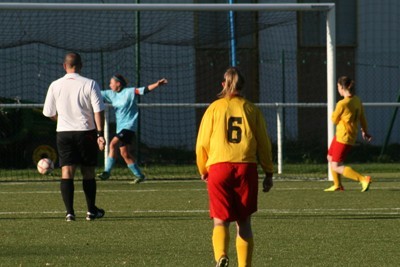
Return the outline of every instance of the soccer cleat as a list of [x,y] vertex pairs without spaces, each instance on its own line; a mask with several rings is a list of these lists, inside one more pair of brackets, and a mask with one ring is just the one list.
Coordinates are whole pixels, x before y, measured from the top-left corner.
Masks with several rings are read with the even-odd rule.
[[228,257],[224,255],[224,256],[221,257],[218,261],[216,267],[225,267],[229,266],[229,259]]
[[136,179],[139,179],[144,180],[145,178],[145,176],[141,171],[140,169],[135,163],[132,168],[131,166],[131,170],[133,173],[135,177],[136,175]]
[[100,178],[102,180],[108,180],[110,177],[110,173],[108,172],[103,172],[96,177]]
[[104,217],[105,213],[106,212],[102,209],[98,208],[95,209],[97,210],[93,213],[88,211],[87,213],[86,220],[88,221],[92,221],[96,219],[100,219],[100,218]]
[[73,214],[67,214],[65,218],[66,221],[68,222],[75,221],[75,215]]
[[344,187],[342,186],[338,186],[338,187],[334,185],[326,189],[324,189],[325,192],[329,192],[340,191],[344,191]]
[[143,174],[139,177],[137,177],[133,180],[133,184],[136,184],[144,182],[146,179],[146,178]]
[[362,188],[361,192],[365,192],[369,190],[370,185],[372,182],[372,180],[370,176],[365,176],[365,179],[364,180],[360,182],[362,186]]

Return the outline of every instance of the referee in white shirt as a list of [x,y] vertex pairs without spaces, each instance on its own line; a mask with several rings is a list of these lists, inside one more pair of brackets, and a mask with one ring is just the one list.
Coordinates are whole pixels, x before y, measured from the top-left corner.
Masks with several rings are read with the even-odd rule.
[[67,74],[51,83],[49,87],[44,105],[43,112],[45,116],[57,121],[57,145],[59,156],[59,161],[62,172],[61,182],[60,186],[62,198],[66,208],[66,221],[75,221],[74,200],[74,178],[77,166],[80,165],[80,169],[83,177],[83,188],[86,199],[88,211],[86,215],[86,220],[92,220],[103,217],[105,213],[103,209],[98,208],[95,203],[97,190],[95,176],[95,167],[97,164],[97,159],[98,149],[104,150],[105,144],[105,140],[103,135],[104,123],[104,104],[98,84],[93,80],[80,75],[82,64],[81,56],[77,53],[71,52],[65,55],[63,66]]

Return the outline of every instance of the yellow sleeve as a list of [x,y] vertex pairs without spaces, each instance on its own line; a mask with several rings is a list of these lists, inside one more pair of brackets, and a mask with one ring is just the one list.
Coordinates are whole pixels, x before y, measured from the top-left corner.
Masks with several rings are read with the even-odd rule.
[[332,116],[331,118],[333,123],[336,125],[340,122],[341,118],[341,114],[343,113],[343,107],[341,103],[341,101],[339,101],[336,105],[334,112],[333,111]]
[[273,173],[272,149],[272,148],[271,144],[267,130],[266,123],[263,117],[261,112],[259,111],[257,115],[258,116],[257,121],[256,140],[257,138],[257,156],[260,164],[262,168],[265,173]]
[[210,137],[212,132],[212,128],[213,126],[211,113],[210,108],[208,108],[203,116],[199,129],[196,144],[196,161],[199,172],[202,175],[208,173],[208,171],[206,167],[206,165],[208,158],[210,147]]

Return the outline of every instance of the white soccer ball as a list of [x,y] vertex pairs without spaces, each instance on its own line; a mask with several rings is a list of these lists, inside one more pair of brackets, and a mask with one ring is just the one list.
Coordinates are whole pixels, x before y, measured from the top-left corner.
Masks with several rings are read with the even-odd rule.
[[48,158],[44,158],[40,159],[37,165],[37,169],[39,173],[44,175],[46,174],[50,174],[54,169],[54,164],[52,160]]

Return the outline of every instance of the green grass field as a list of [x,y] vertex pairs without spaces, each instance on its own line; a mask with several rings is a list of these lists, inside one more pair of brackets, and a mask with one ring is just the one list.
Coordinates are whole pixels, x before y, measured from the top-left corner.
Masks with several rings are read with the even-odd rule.
[[[106,210],[105,218],[91,222],[84,220],[86,208],[80,180],[76,181],[75,206],[78,221],[68,223],[64,221],[64,209],[59,190],[59,183],[55,181],[41,182],[0,182],[0,266],[214,266],[211,242],[212,221],[208,217],[207,194],[204,183],[196,179],[182,180],[150,180],[142,184],[134,185],[126,181],[99,181],[97,204]],[[400,179],[390,178],[375,179],[369,192],[360,193],[360,185],[347,179],[344,184],[347,191],[328,193],[322,191],[331,184],[327,181],[293,181],[277,180],[272,191],[266,194],[259,192],[259,211],[253,216],[253,226],[255,234],[254,266],[398,266],[400,261],[398,245],[400,240]],[[235,230],[232,224],[231,231],[230,266],[237,266],[236,261],[234,241]]]
[[[171,164],[165,165],[157,165],[153,164],[141,166],[142,170],[148,179],[155,180],[176,180],[199,179],[198,171],[195,163],[191,164],[185,164],[175,165]],[[273,176],[277,179],[290,180],[327,180],[327,163],[323,164],[283,164],[283,173],[278,175],[276,169]],[[0,182],[33,181],[55,181],[59,180],[60,174],[60,169],[56,168],[51,175],[42,175],[38,173],[36,169],[0,169]],[[390,178],[397,179],[400,172],[400,164],[396,163],[361,163],[363,164],[350,163],[350,166],[365,175],[369,175],[375,178]],[[113,169],[112,175],[112,180],[127,180],[132,179],[132,174],[126,166],[119,165]],[[103,169],[98,167],[97,172],[100,173]],[[259,173],[262,173],[261,167],[259,167]],[[77,176],[78,180],[80,176],[79,170]]]

